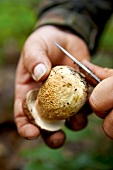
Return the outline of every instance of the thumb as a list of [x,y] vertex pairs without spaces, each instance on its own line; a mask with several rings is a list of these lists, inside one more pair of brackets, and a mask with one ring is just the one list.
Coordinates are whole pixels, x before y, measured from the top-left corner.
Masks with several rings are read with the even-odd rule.
[[51,63],[47,55],[48,55],[47,52],[49,50],[45,49],[48,47],[42,42],[35,41],[33,35],[32,36],[32,37],[28,39],[28,40],[25,45],[22,52],[22,56],[24,64],[24,66],[26,69],[28,71],[35,81],[39,81],[39,80],[41,81],[45,79],[48,75],[51,69]]
[[113,76],[108,78],[107,78],[100,82],[94,89],[90,97],[89,101],[91,106],[93,110],[99,117],[104,118],[106,116],[107,112],[109,112],[113,107]]

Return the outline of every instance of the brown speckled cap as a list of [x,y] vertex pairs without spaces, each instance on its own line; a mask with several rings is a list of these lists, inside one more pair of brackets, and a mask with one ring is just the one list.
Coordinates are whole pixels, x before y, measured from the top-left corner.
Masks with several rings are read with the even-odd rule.
[[57,66],[52,69],[50,74],[46,81],[43,84],[39,90],[37,98],[36,106],[38,111],[40,115],[43,119],[51,121],[52,120],[61,120],[66,119],[71,116],[77,113],[85,103],[87,99],[87,89],[88,89],[86,81],[83,75],[77,72],[72,68],[67,66]]

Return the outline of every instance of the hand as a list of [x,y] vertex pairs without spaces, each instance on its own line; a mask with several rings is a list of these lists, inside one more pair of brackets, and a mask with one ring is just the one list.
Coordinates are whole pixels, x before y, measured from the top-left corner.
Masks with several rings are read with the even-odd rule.
[[99,117],[104,119],[103,124],[103,128],[107,136],[108,136],[113,139],[113,69],[103,68],[96,66],[90,63],[85,60],[83,63],[94,73],[102,80],[94,89],[90,97],[89,101],[91,106],[93,110]]
[[[28,118],[24,115],[24,113],[22,109],[22,103],[25,98],[28,91],[34,88],[40,87],[42,81],[45,80],[49,73],[52,67],[56,65],[69,65],[75,68],[75,64],[66,56],[58,48],[54,43],[55,41],[57,42],[73,55],[80,61],[84,59],[90,60],[89,53],[89,52],[85,43],[82,39],[75,35],[69,32],[65,31],[53,26],[44,26],[34,31],[27,40],[23,48],[19,62],[17,68],[15,82],[15,99],[14,108],[15,120],[19,134],[23,137],[29,139],[35,138],[39,136],[41,134],[45,141],[47,145],[53,148],[57,148],[63,145],[65,139],[65,135],[63,131],[59,131],[55,133],[45,133],[29,122]],[[83,123],[85,126],[86,119],[82,118],[82,114],[79,114],[79,116],[74,118],[77,122],[78,119],[79,123],[79,129],[83,128]]]

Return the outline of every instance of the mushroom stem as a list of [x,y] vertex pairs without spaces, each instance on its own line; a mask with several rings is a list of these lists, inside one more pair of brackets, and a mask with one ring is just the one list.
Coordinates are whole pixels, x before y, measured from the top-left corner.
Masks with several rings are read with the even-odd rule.
[[[34,124],[40,127],[40,128],[45,130],[46,129],[48,131],[56,131],[60,130],[63,125],[65,124],[65,120],[53,120],[53,121],[51,120],[49,121],[42,118],[39,113],[40,113],[37,108],[36,104],[37,100],[35,99],[37,99],[37,95],[39,91],[38,89],[34,89],[34,90],[29,91],[26,98],[26,102],[30,116],[32,115],[32,116],[34,120]],[[28,116],[28,113],[27,114]]]

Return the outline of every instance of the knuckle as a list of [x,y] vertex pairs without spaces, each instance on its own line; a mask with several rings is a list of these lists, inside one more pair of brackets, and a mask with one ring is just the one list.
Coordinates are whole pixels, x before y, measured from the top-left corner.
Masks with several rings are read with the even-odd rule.
[[102,69],[104,70],[103,73],[104,74],[106,74],[106,77],[113,76],[113,69],[107,68],[106,67]]
[[113,115],[111,114],[105,117],[107,118],[104,119],[102,127],[105,133],[109,138],[113,139]]
[[26,53],[25,55],[25,52],[23,58],[24,56],[24,65],[27,70],[31,73],[32,73],[34,66],[35,68],[36,62],[33,52],[32,54],[30,53]]
[[102,107],[100,102],[98,101],[96,97],[92,95],[89,100],[90,102],[91,107],[94,113],[99,117],[103,119],[104,119],[106,115],[106,111],[103,110],[103,107]]
[[102,127],[106,135],[107,136],[112,139],[113,139],[113,130],[112,132],[108,124],[106,122],[105,124],[105,120]]
[[94,95],[91,95],[89,101],[91,106],[93,110],[98,111],[96,112],[101,111],[99,109],[99,105],[98,101]]

